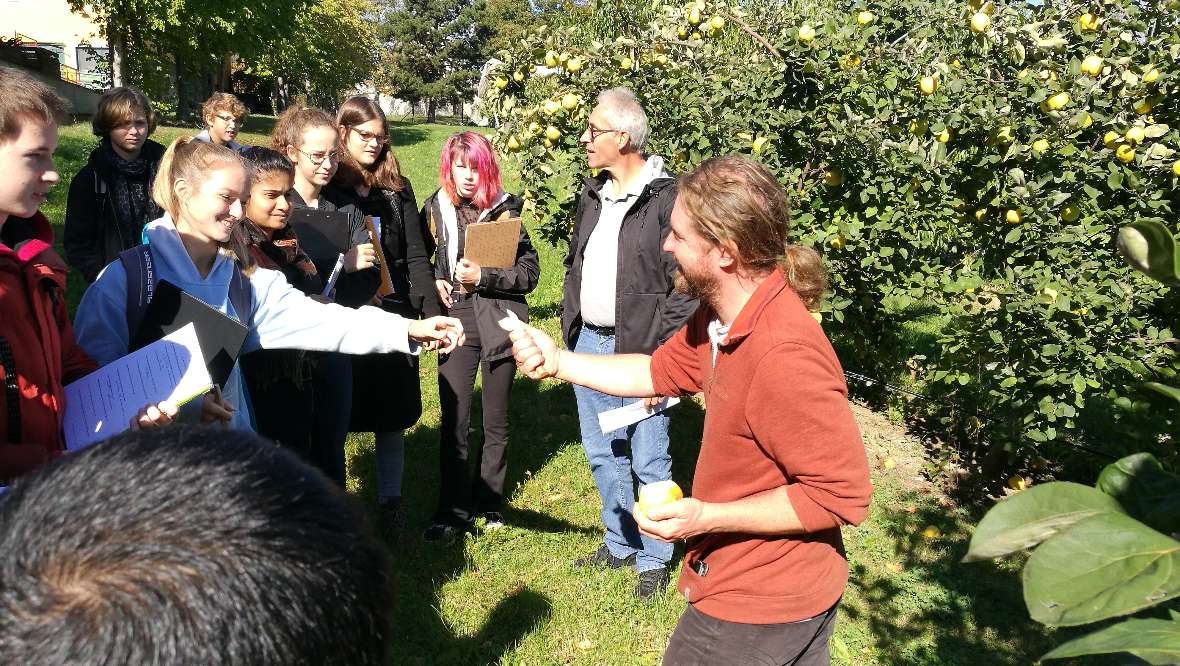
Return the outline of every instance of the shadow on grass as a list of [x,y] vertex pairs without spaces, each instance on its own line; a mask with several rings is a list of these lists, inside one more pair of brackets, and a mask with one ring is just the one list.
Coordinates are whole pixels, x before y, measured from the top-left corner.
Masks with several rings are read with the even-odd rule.
[[388,125],[390,145],[396,147],[412,146],[424,142],[431,136],[427,130],[410,125],[391,122]]

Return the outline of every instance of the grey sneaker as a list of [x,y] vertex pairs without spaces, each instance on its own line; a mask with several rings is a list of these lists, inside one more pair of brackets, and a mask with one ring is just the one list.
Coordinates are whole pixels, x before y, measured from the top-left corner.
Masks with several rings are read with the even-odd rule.
[[646,600],[661,594],[669,586],[669,575],[667,567],[643,571],[638,574],[638,581],[635,590],[636,596],[640,599]]
[[612,555],[609,551],[605,543],[602,543],[594,553],[575,559],[572,563],[575,568],[586,568],[604,566],[615,569],[634,566],[635,560],[635,554],[632,554],[626,558],[619,558]]

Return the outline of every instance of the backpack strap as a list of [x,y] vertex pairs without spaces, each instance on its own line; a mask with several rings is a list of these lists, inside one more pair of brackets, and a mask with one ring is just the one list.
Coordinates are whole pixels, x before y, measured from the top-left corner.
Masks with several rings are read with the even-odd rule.
[[141,245],[122,251],[118,257],[125,271],[127,284],[126,306],[125,311],[129,346],[139,328],[154,294],[156,279],[155,265],[149,245]]
[[234,268],[229,287],[228,297],[240,323],[249,328],[253,328],[253,311],[252,307],[253,301],[250,280],[245,276],[239,263],[235,260]]

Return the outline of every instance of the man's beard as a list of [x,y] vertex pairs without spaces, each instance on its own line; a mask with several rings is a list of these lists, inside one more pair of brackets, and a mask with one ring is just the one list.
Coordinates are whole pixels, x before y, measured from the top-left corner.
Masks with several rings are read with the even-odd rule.
[[715,305],[715,298],[719,290],[719,284],[716,278],[706,273],[702,272],[691,274],[685,271],[683,266],[679,266],[674,277],[674,289],[688,296],[699,300],[711,306]]

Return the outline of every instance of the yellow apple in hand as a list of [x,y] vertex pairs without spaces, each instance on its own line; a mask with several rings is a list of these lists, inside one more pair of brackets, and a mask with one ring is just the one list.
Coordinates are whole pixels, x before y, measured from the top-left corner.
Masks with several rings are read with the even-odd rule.
[[684,495],[680,487],[672,480],[667,480],[644,485],[640,489],[636,508],[645,515],[653,508],[661,506],[683,499]]

